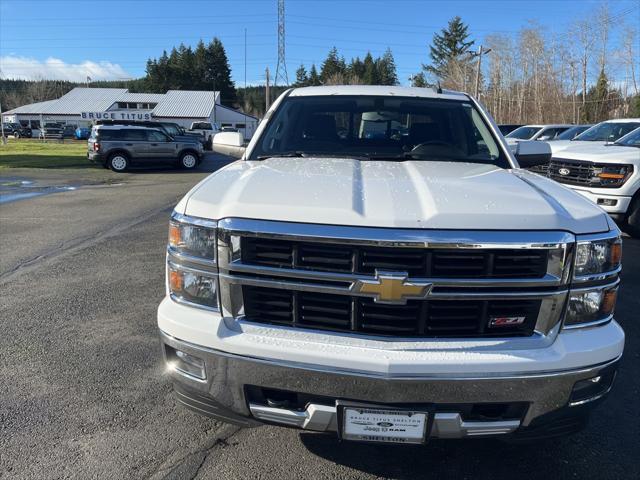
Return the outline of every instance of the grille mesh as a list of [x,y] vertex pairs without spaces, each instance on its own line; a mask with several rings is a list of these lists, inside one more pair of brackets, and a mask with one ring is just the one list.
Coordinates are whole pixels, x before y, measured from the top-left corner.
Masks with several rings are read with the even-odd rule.
[[[484,337],[507,336],[530,336],[533,332],[541,300],[517,299],[471,300],[448,300],[408,301],[406,305],[393,305],[376,303],[369,298],[311,292],[301,292],[246,285],[242,287],[246,318],[253,322],[344,332],[358,332],[379,335],[418,337]],[[510,317],[515,316],[526,317],[522,325],[491,327],[488,320],[492,317]]]
[[301,242],[286,240],[251,237],[242,237],[241,252],[243,263],[250,265],[373,275],[378,270],[407,272],[410,277],[447,278],[542,278],[547,271],[548,252],[544,250],[489,249],[485,250],[400,248],[351,245],[336,245],[328,243]]

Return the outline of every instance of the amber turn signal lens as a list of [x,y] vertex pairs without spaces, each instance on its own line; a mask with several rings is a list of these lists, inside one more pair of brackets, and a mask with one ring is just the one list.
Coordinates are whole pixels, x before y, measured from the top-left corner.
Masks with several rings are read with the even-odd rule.
[[618,265],[621,263],[622,251],[622,244],[619,242],[611,245],[611,264],[614,265]]
[[173,270],[169,270],[169,276],[170,290],[174,292],[178,292],[182,291],[183,287],[183,276],[181,272]]
[[600,312],[606,315],[610,315],[613,311],[615,307],[617,295],[617,289],[612,289],[605,292],[602,300]]
[[599,178],[608,179],[623,179],[625,178],[625,174],[611,173],[601,173],[597,175]]
[[181,242],[181,230],[180,226],[174,224],[170,224],[169,229],[169,242],[170,246],[174,247],[178,246]]

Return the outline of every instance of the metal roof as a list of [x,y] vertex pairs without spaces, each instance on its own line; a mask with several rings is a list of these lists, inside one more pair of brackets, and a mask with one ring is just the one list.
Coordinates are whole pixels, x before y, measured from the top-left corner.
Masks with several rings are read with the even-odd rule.
[[77,87],[58,99],[22,106],[3,113],[10,114],[76,115],[82,112],[105,112],[117,102],[156,103],[157,105],[152,112],[152,116],[157,117],[192,118],[207,118],[211,116],[220,92],[171,90],[165,94],[151,93],[131,93],[126,89],[104,88],[85,88]]
[[48,105],[43,113],[48,114],[76,114],[87,111],[104,111],[113,105],[119,97],[127,93],[127,89],[103,88],[75,88],[54,102]]
[[164,100],[166,94],[154,93],[130,93],[128,92],[123,95],[119,96],[117,99],[118,102],[126,102],[149,103],[158,103]]
[[38,114],[43,113],[49,104],[57,102],[57,100],[47,100],[49,101],[38,102],[14,108],[14,109],[4,112],[3,111],[3,115],[16,114]]
[[196,118],[205,118],[210,117],[215,105],[219,92],[207,91],[202,91],[170,90],[165,95],[163,99],[152,112],[153,117]]

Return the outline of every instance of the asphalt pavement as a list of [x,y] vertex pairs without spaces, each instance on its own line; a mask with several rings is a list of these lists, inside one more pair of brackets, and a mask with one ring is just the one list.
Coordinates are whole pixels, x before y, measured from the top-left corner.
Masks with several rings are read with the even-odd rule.
[[506,444],[496,440],[434,441],[422,447],[370,445],[338,442],[333,434],[319,434],[269,426],[244,430],[193,414],[176,404],[162,365],[154,313],[164,293],[164,257],[168,217],[174,204],[195,184],[226,161],[211,154],[200,171],[144,170],[119,175],[102,170],[60,171],[11,170],[11,179],[52,186],[73,185],[75,189],[53,189],[51,193],[0,205],[0,478],[213,478],[217,479],[256,478],[400,478],[485,478],[489,479],[570,478],[618,479],[639,478],[640,416],[640,241],[625,237],[623,282],[616,315],[628,338],[615,389],[585,431],[568,438],[531,444]]

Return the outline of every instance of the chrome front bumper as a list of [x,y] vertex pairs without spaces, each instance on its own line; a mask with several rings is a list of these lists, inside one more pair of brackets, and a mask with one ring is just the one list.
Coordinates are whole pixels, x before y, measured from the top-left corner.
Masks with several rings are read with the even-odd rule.
[[431,436],[439,438],[458,438],[512,433],[560,410],[572,409],[570,399],[575,383],[596,377],[605,369],[613,368],[618,359],[598,365],[575,370],[494,376],[454,377],[445,378],[437,376],[405,377],[374,375],[353,371],[321,369],[315,366],[242,356],[209,349],[179,340],[161,332],[164,355],[172,348],[204,360],[204,380],[185,373],[168,361],[168,372],[175,386],[178,400],[192,409],[224,421],[245,426],[257,426],[265,422],[319,431],[337,431],[337,410],[335,404],[309,402],[304,409],[279,408],[253,402],[247,396],[247,386],[306,394],[324,398],[348,400],[380,404],[421,404],[426,405],[487,404],[524,402],[529,405],[522,418],[475,421],[467,421],[452,407],[451,411],[436,411]]

